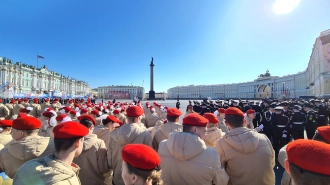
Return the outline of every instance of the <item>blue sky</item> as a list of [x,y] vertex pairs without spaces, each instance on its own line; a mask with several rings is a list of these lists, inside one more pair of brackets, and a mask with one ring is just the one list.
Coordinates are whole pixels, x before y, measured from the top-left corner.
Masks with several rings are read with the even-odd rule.
[[0,5],[1,9],[0,18],[0,56],[36,66],[36,53],[44,56],[47,60],[39,60],[39,66],[44,64],[50,69],[77,79],[87,81],[92,88],[107,85],[143,85],[149,92],[149,66],[152,55],[155,63],[155,92],[161,92],[178,85],[188,85],[234,83],[254,80],[260,74],[269,69],[272,75],[280,76],[299,72],[306,69],[315,39],[319,36],[320,32],[330,28],[330,0],[301,0],[300,4],[291,12],[287,14],[277,14],[273,9],[274,0],[120,0],[116,1],[106,0],[58,0],[54,1],[36,0],[29,1],[13,0],[1,0]]

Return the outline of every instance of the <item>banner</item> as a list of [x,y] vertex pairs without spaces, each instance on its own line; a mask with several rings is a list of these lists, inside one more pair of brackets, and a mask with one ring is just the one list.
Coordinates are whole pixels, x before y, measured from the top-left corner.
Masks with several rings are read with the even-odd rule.
[[110,91],[106,94],[105,98],[108,99],[130,99],[129,91]]

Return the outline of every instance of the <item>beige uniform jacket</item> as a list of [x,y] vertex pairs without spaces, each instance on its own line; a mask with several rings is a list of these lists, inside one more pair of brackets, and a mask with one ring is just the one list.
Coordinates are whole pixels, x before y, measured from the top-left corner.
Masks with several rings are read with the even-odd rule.
[[163,111],[165,110],[160,110],[159,120],[160,119],[167,119],[167,112]]
[[99,126],[95,126],[93,132],[93,134],[97,135],[98,138],[104,141],[104,142],[107,148],[109,146],[110,132],[111,132],[108,127],[106,127],[102,125],[97,125]]
[[30,115],[35,116],[33,117],[37,118],[41,116],[41,106],[39,104],[33,103],[30,105],[33,109],[30,113]]
[[4,147],[7,147],[7,144],[11,142],[12,141],[13,141],[11,134],[4,134],[0,133],[0,144],[4,145]]
[[229,130],[226,124],[225,125],[225,120],[223,119],[219,116],[217,117],[219,121],[219,123],[217,125],[218,128],[222,130],[222,132],[227,133]]
[[8,103],[4,105],[8,108],[9,112],[10,112],[8,117],[6,118],[9,119],[12,117],[13,113],[13,108],[15,104]]
[[51,104],[47,102],[45,102],[41,104],[41,111],[42,113],[46,110],[44,109],[51,107]]
[[16,104],[13,108],[13,116],[16,115],[18,115],[20,112],[20,110],[26,108],[21,104]]
[[205,135],[204,141],[207,147],[208,146],[214,148],[215,148],[216,143],[224,134],[221,130],[216,127],[210,127],[212,128],[207,128],[206,137]]
[[103,140],[98,139],[96,135],[92,134],[91,134],[84,137],[83,147],[83,151],[82,152],[78,157],[74,158],[73,162],[77,164],[81,169],[78,176],[79,176],[82,185],[102,185],[105,179],[103,175],[105,173],[109,171],[109,167],[107,161],[107,150]]
[[[285,169],[285,160],[287,159],[287,155],[286,150],[287,145],[286,145],[280,149],[278,156],[278,160],[280,164],[281,164],[284,169]],[[290,174],[285,171],[287,170],[284,170],[283,175],[281,181],[281,185],[292,185],[292,180]]]
[[28,161],[36,158],[43,157],[54,152],[55,150],[54,144],[52,140],[47,137],[33,136],[28,136],[18,141],[12,142],[8,144],[6,148],[2,149],[0,152],[0,169],[6,173],[10,178],[13,178],[15,174],[18,170],[24,163]]
[[10,109],[9,111],[8,106],[7,108],[4,104],[0,103],[0,117],[8,118],[10,115]]
[[205,145],[204,141],[197,136],[193,134],[184,132],[179,132],[175,133],[171,133],[168,139],[161,142],[159,148],[158,152],[161,158],[162,179],[165,185],[227,185],[228,180],[228,176],[225,171],[221,166],[220,158],[217,152],[214,148],[208,147]]
[[149,113],[147,114],[146,115],[146,122],[145,124],[146,128],[153,127],[154,127],[156,123],[159,119],[159,118],[156,113]]
[[275,154],[271,144],[268,138],[264,134],[260,134],[253,130],[243,127],[232,129],[221,138],[217,141],[216,148],[220,156],[222,163],[225,168],[227,173],[229,176],[229,180],[228,185],[271,185],[275,184],[275,175],[273,170],[275,163]]
[[173,122],[167,122],[159,127],[159,128],[155,133],[152,143],[153,147],[156,151],[158,151],[158,147],[160,142],[164,140],[168,139],[169,134],[173,132],[182,132],[183,127],[182,124]]
[[120,113],[119,112],[119,116],[118,119],[123,123],[121,124],[126,124],[127,123],[126,116],[124,114]]
[[22,104],[25,108],[31,105],[27,102],[22,102]]
[[110,137],[108,151],[108,163],[110,167],[113,171],[113,181],[115,185],[124,185],[121,175],[122,158],[121,151],[122,153],[122,148],[127,144],[135,143],[144,144],[150,146],[152,145],[152,141],[151,136],[145,129],[138,124],[136,123],[132,123],[130,124],[125,124],[121,127],[111,132]]
[[259,127],[255,128],[254,129],[253,120],[251,119],[247,116],[246,115],[244,119],[246,120],[246,127],[252,130],[254,130],[258,132],[262,131],[261,130]]
[[42,158],[34,159],[29,161],[22,166],[14,177],[13,182],[14,185],[80,185],[80,181],[77,175],[80,169],[78,165],[73,164],[70,166],[62,161],[54,158],[53,153]]

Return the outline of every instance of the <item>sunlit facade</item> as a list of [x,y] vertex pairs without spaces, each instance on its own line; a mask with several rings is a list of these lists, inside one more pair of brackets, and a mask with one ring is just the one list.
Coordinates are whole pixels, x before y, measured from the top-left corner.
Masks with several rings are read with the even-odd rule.
[[320,35],[316,40],[309,61],[307,68],[305,71],[290,75],[280,77],[271,75],[267,69],[266,74],[261,74],[258,78],[250,82],[227,84],[205,85],[197,85],[179,86],[168,89],[168,98],[173,99],[180,98],[191,99],[210,98],[214,99],[221,98],[247,98],[251,99],[256,98],[297,98],[300,96],[314,96],[322,98],[330,98],[330,30],[322,31]]
[[46,94],[50,94],[54,91],[64,92],[68,94],[84,96],[90,94],[90,89],[87,83],[83,81],[72,78],[66,77],[63,75],[59,74],[55,71],[51,71],[45,66],[38,68],[34,66],[25,64],[21,62],[12,63],[14,62],[9,59],[4,57],[0,57],[0,83],[3,87],[6,84],[10,84],[12,86],[14,93],[23,93]]

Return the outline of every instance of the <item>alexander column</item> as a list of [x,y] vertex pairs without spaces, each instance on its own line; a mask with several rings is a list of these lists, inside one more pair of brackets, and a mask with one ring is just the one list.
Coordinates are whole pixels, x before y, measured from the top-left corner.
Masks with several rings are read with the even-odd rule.
[[155,99],[154,83],[153,69],[154,65],[153,61],[153,57],[150,58],[152,58],[150,66],[150,86],[149,97],[150,101],[151,99]]

